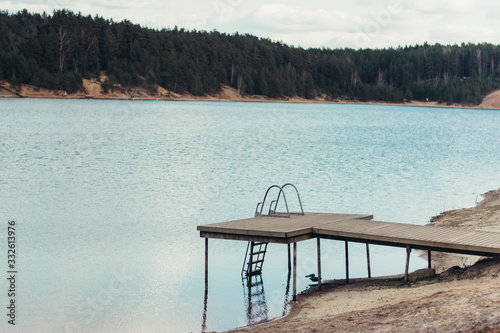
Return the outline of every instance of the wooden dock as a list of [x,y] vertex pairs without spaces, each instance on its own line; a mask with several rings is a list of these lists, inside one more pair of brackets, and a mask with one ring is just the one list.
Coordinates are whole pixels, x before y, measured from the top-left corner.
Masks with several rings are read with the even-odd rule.
[[200,236],[206,238],[218,238],[234,240],[255,241],[263,241],[273,243],[283,243],[287,244],[316,237],[313,229],[332,223],[344,221],[352,221],[356,223],[358,219],[370,220],[374,217],[370,215],[338,214],[312,213],[306,213],[305,215],[293,214],[289,218],[284,216],[272,216],[266,215],[252,218],[198,226],[197,228],[200,232]]
[[291,214],[289,218],[276,215],[269,215],[233,221],[198,226],[197,229],[205,240],[206,267],[205,276],[205,286],[208,291],[208,238],[275,243],[292,244],[294,248],[293,259],[293,298],[296,299],[296,272],[297,242],[308,239],[317,238],[318,253],[318,284],[321,288],[321,265],[320,238],[345,241],[346,257],[346,278],[348,282],[348,242],[366,243],[367,249],[368,269],[370,273],[368,245],[373,244],[407,248],[407,255],[405,277],[408,277],[409,256],[411,249],[428,250],[429,269],[431,261],[431,251],[458,253],[494,257],[500,257],[500,233],[429,226],[425,226],[386,222],[371,221],[373,215],[314,213]]

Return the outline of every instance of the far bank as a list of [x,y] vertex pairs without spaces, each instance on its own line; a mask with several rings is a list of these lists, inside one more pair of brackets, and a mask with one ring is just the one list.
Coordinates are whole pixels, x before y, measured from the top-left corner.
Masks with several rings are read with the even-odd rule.
[[403,103],[392,103],[376,101],[369,101],[365,102],[341,98],[332,99],[325,95],[317,97],[314,99],[307,99],[296,96],[297,97],[272,98],[260,95],[240,95],[236,89],[228,86],[222,86],[221,90],[218,94],[210,95],[197,96],[189,94],[181,94],[170,91],[160,87],[153,93],[141,87],[129,88],[120,88],[104,93],[101,86],[101,82],[95,79],[89,80],[83,79],[83,89],[75,93],[69,94],[61,90],[51,90],[30,85],[24,84],[19,87],[15,87],[6,81],[0,81],[0,98],[45,98],[68,99],[98,99],[131,100],[188,101],[219,101],[242,102],[289,103],[313,103],[346,104],[382,105],[401,106],[426,107],[453,108],[486,109],[500,110],[500,90],[493,92],[484,98],[481,105],[440,103],[433,101],[426,102],[413,100]]

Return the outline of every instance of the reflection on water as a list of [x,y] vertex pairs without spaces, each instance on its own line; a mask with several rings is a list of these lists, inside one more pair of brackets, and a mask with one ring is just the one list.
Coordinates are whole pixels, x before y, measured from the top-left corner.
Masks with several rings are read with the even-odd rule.
[[[285,294],[283,306],[283,311],[282,316],[284,316],[287,314],[289,307],[289,298],[290,286],[291,272],[290,263],[289,266],[287,277],[287,281]],[[291,257],[289,256],[288,256],[289,258]]]
[[207,311],[208,295],[208,291],[207,289],[204,293],[204,301],[203,312],[203,316],[202,323],[201,332],[207,332]]
[[242,279],[242,283],[244,295],[244,300],[246,309],[247,321],[247,325],[253,325],[268,320],[268,309],[262,276],[261,274],[246,276]]
[[[262,274],[258,274],[252,276],[244,277],[242,280],[244,295],[245,306],[247,311],[247,325],[253,325],[267,321],[274,318],[269,318],[268,300],[266,300],[266,296]],[[286,315],[289,307],[290,293],[291,270],[288,269],[282,312],[282,316]]]
[[[244,276],[242,279],[244,305],[246,310],[246,326],[254,325],[274,319],[274,316],[270,318],[269,313],[269,304],[266,296],[262,274],[257,274],[249,276]],[[284,293],[281,316],[285,316],[289,310],[290,292],[291,270],[289,269],[287,274],[285,291]],[[204,296],[203,316],[202,317],[201,332],[206,333],[207,329],[208,291],[205,291]]]

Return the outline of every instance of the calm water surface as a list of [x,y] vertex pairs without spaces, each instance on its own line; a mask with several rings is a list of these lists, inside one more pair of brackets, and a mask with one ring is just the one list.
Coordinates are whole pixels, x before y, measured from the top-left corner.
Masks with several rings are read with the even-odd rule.
[[[7,250],[6,228],[8,219],[17,221],[17,311],[16,328],[21,332],[181,332],[220,331],[281,316],[286,313],[288,300],[286,246],[271,245],[265,261],[262,286],[252,298],[243,286],[240,275],[246,242],[210,240],[210,282],[208,298],[204,299],[204,243],[196,230],[196,225],[254,216],[255,207],[269,185],[292,182],[299,188],[306,211],[372,214],[379,220],[424,224],[434,215],[444,210],[472,206],[478,194],[500,187],[500,112],[496,111],[348,105],[197,102],[38,100],[1,99],[0,107],[0,220],[3,225],[0,235],[1,249]],[[372,275],[400,274],[404,268],[405,250],[372,246]],[[322,244],[323,276],[330,279],[344,277],[343,243],[325,240]],[[315,241],[305,241],[298,244],[298,288],[304,290],[310,281],[303,276],[316,272]],[[350,257],[352,277],[366,276],[364,247],[352,244]],[[426,264],[415,254],[411,262],[411,269],[421,268]],[[1,303],[6,304],[7,280],[0,284]],[[0,326],[2,331],[8,327],[5,314]],[[6,260],[2,260],[0,266],[6,275]]]

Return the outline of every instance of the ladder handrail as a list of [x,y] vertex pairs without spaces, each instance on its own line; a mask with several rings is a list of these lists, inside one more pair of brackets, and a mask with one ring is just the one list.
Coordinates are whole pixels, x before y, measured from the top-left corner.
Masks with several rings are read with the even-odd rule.
[[273,212],[276,212],[276,205],[275,208],[273,211],[272,208],[273,203],[276,203],[276,200],[272,200],[269,206],[269,208],[268,215],[272,215]]
[[263,202],[259,202],[256,207],[255,213],[254,217],[256,217],[260,214],[258,212],[259,206],[263,204]]
[[246,263],[247,265],[247,260],[248,252],[250,245],[251,242],[248,242],[247,247],[246,253],[245,254],[245,258],[243,264],[241,275],[242,277],[244,276],[244,272],[246,272],[245,267]]
[[[284,188],[287,186],[291,186],[295,189],[298,199],[301,210],[301,215],[305,215],[304,213],[302,204],[298,190],[296,186],[290,183],[287,183],[282,186],[281,187],[285,201],[286,202],[285,194],[284,193]],[[280,198],[281,190],[278,194],[277,201],[276,199],[275,212]],[[287,209],[288,211],[288,207],[287,205]]]
[[[271,185],[267,190],[264,197],[260,211],[260,215],[262,215],[262,211],[265,204],[266,199],[269,192],[272,188],[278,188],[279,190],[278,199],[280,195],[283,191],[283,197],[284,199],[288,217],[290,217],[290,215],[286,198],[285,194],[282,188],[283,187],[281,187],[277,185]],[[277,207],[277,206],[278,205],[274,206]]]

